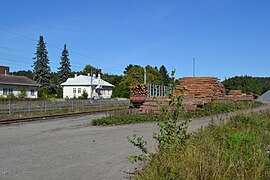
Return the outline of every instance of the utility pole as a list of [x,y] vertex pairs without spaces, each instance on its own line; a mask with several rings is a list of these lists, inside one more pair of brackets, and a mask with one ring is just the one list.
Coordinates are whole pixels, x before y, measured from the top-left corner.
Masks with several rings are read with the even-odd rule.
[[144,68],[144,84],[146,84],[146,68]]
[[91,96],[90,96],[92,100],[92,98],[93,86],[92,87],[93,82],[92,84],[93,80],[93,74],[91,69]]
[[193,55],[193,77],[195,77],[195,57]]

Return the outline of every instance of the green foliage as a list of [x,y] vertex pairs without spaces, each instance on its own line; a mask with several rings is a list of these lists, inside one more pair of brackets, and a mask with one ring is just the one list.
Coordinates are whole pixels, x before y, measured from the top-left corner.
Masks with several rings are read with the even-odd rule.
[[[175,147],[185,147],[186,142],[189,138],[189,134],[187,132],[187,124],[190,120],[183,120],[180,115],[181,115],[182,105],[182,96],[174,95],[175,83],[170,84],[170,90],[168,93],[170,100],[170,104],[172,108],[170,112],[165,106],[159,105],[163,113],[162,119],[158,122],[159,129],[159,133],[154,133],[153,138],[158,142],[159,152],[167,151]],[[127,137],[133,145],[141,150],[143,154],[135,156],[131,156],[130,159],[132,163],[145,160],[152,155],[148,153],[145,146],[146,144],[142,137],[137,137],[135,133],[132,138]],[[172,73],[172,82],[174,82],[174,76],[175,70]]]
[[6,99],[10,100],[14,100],[18,98],[12,93],[11,93],[7,95],[6,98]]
[[160,73],[162,77],[162,80],[164,85],[167,86],[170,84],[170,80],[169,73],[167,71],[166,67],[163,65],[162,65],[159,70]]
[[158,123],[159,127],[159,133],[155,133],[154,136],[154,140],[155,138],[158,143],[159,149],[161,151],[169,149],[167,148],[172,148],[173,146],[184,145],[188,138],[189,138],[189,134],[187,132],[187,125],[190,120],[185,120],[181,117],[182,111],[182,101],[183,95],[179,96],[180,95],[175,95],[174,92],[176,85],[174,82],[174,75],[175,71],[173,71],[172,74],[172,78],[173,82],[170,86],[170,90],[168,94],[170,101],[170,106],[173,108],[169,110],[165,106],[159,105],[161,109],[163,112],[163,120]]
[[226,79],[222,82],[228,90],[238,89],[245,93],[253,93],[258,94],[260,95],[269,90],[270,90],[270,78],[265,78],[246,76],[236,76],[232,78]]
[[64,88],[60,87],[56,90],[57,98],[63,98],[63,89]]
[[186,143],[185,148],[181,146],[165,151],[161,151],[153,156],[150,162],[144,167],[142,171],[136,173],[133,179],[270,179],[270,160],[269,156],[270,132],[270,111],[247,115],[242,114],[235,117],[230,122],[217,125],[213,124],[193,134]]
[[94,73],[97,77],[97,75],[102,73],[102,70],[94,67],[90,65],[86,65],[82,72],[80,72],[80,74],[84,74],[85,75],[92,72],[93,75]]
[[13,72],[12,72],[9,74],[20,76],[25,76],[29,78],[29,79],[33,79],[33,72],[29,70],[25,71],[26,70],[21,70]]
[[47,88],[43,87],[39,88],[38,87],[37,93],[38,91],[38,98],[44,100],[46,100],[48,98],[49,92]]
[[[118,84],[114,84],[115,86],[114,92],[113,93],[113,97],[121,97],[128,98],[130,94],[130,89],[129,89],[131,84],[143,84],[144,82],[144,68],[138,65],[133,65],[131,64],[127,66],[124,71],[124,75],[121,79],[121,80]],[[147,83],[154,83],[158,85],[164,85],[164,80],[162,75],[158,69],[147,65],[146,68],[146,75]]]
[[143,154],[142,154],[138,156],[130,156],[129,159],[131,163],[136,163],[136,162],[145,160],[147,158],[148,150],[146,147],[147,143],[143,138],[143,136],[141,137],[137,137],[135,133],[132,138],[128,137],[127,137],[129,142],[133,144],[136,147],[141,150]]
[[43,39],[43,36],[39,36],[39,41],[37,45],[37,50],[33,59],[35,60],[34,63],[33,68],[34,66],[33,73],[33,79],[43,87],[47,88],[47,90],[50,86],[50,71],[48,53],[46,47],[46,45]]
[[126,115],[111,117],[107,117],[96,119],[92,121],[92,125],[96,126],[99,125],[115,125],[126,124],[142,122],[155,121],[159,120],[159,117],[151,115],[143,115],[133,114],[130,114]]
[[64,45],[64,49],[63,49],[61,58],[60,67],[58,69],[58,75],[57,73],[58,78],[58,82],[57,82],[59,86],[62,83],[66,82],[66,81],[70,76],[71,70],[70,66],[71,68],[69,57],[68,59],[69,54],[65,43]]
[[27,96],[27,92],[25,88],[21,88],[21,89],[18,95],[18,98],[21,100],[25,99]]
[[88,99],[88,94],[86,90],[87,89],[83,89],[83,93],[82,94],[79,98],[80,99]]
[[259,102],[247,103],[241,103],[223,102],[225,103],[219,102],[213,102],[205,105],[203,109],[198,111],[194,111],[183,113],[181,116],[184,118],[194,118],[206,116],[209,116],[217,114],[232,112],[239,110],[242,110],[250,108],[254,108],[262,105],[263,104]]

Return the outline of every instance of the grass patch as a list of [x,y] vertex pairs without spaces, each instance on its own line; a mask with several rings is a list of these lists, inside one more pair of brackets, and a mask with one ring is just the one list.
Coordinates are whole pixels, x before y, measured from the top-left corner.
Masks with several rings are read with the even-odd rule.
[[104,125],[102,126],[109,125],[115,125],[126,124],[142,122],[152,121],[156,121],[160,118],[158,116],[150,115],[146,115],[130,114],[128,115],[127,115],[119,117],[107,117],[96,119],[92,121],[92,125],[96,126],[99,125]]
[[[102,126],[109,125],[118,125],[125,124],[142,122],[151,121],[157,121],[163,118],[162,117],[161,115],[157,116],[158,115],[143,115],[138,112],[139,111],[129,110],[125,110],[123,111],[117,111],[106,115],[106,117],[95,119],[92,121],[92,125],[97,126],[104,125]],[[188,119],[206,116],[222,113],[232,112],[234,111],[246,109],[260,106],[263,103],[255,102],[253,103],[244,103],[246,104],[240,103],[210,103],[205,106],[203,110],[190,112],[183,112],[181,116],[184,119]]]
[[217,125],[213,124],[192,134],[190,138],[183,146],[170,146],[170,148],[164,151],[151,155],[151,160],[144,167],[142,171],[136,173],[133,177],[133,179],[270,179],[270,157],[269,153],[270,149],[270,111],[246,115],[242,114],[235,117],[230,122]]
[[198,111],[194,111],[183,113],[182,117],[185,119],[201,117],[205,116],[209,116],[217,114],[232,112],[236,111],[241,110],[258,107],[262,105],[262,103],[261,102],[245,103],[231,103],[229,102],[225,103],[221,103],[213,102],[205,105],[203,109]]

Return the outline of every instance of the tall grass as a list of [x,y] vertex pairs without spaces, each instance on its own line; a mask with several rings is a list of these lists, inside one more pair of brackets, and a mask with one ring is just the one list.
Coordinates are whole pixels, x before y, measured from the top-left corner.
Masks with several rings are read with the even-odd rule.
[[184,146],[172,146],[166,151],[160,151],[159,153],[151,155],[151,161],[144,166],[143,170],[136,173],[133,179],[270,179],[270,157],[269,153],[270,149],[270,112],[261,112],[261,113],[246,115],[239,115],[232,119],[232,121],[218,125],[213,124],[208,127],[193,134]]

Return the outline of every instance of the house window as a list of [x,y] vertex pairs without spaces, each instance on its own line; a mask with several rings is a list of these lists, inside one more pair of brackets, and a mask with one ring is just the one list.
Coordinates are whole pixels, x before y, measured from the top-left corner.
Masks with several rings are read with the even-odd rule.
[[78,88],[78,93],[81,94],[81,88]]
[[36,90],[32,89],[30,91],[31,96],[34,96],[35,95],[35,91]]
[[13,94],[13,88],[9,88],[8,91],[9,94]]
[[73,88],[73,93],[76,94],[76,88]]
[[7,95],[8,91],[8,89],[7,88],[3,88],[3,95]]

